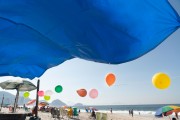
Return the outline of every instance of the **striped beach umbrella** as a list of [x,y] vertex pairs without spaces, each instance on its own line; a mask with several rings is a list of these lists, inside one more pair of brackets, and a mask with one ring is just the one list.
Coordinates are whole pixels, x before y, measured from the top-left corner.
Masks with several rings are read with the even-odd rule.
[[160,108],[156,111],[155,116],[156,117],[161,117],[171,115],[173,112],[177,112],[175,113],[180,112],[180,107],[176,106],[165,106]]

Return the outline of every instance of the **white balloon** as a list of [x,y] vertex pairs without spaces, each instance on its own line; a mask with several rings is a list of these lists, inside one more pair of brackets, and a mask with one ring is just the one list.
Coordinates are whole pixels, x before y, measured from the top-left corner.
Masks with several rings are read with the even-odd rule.
[[50,90],[46,90],[48,91],[45,91],[45,96],[51,96],[53,93],[54,92]]

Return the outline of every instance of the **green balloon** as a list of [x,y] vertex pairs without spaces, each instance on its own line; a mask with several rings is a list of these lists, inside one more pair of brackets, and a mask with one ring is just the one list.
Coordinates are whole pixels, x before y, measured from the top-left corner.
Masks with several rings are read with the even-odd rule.
[[63,89],[61,85],[59,85],[55,87],[55,91],[58,93],[62,92]]
[[30,94],[29,92],[24,92],[23,96],[25,97],[23,98],[28,98]]
[[49,99],[50,101],[50,96],[44,96],[44,100],[48,101]]

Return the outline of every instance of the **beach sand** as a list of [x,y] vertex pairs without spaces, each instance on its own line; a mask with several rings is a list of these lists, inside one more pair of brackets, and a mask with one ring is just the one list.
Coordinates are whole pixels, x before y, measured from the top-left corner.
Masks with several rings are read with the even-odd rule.
[[[122,113],[114,113],[110,114],[112,113],[107,113],[107,118],[108,116],[107,120],[153,120],[154,118],[154,116],[152,115],[134,115],[133,117],[128,114]],[[81,120],[93,120],[89,118],[90,114],[91,113],[80,113],[79,117],[80,119]],[[164,119],[160,118],[156,118],[155,120],[167,120],[165,119],[169,120],[169,118],[162,118]]]
[[[153,120],[154,118],[154,116],[152,115],[134,115],[133,117],[128,114],[124,113],[106,113],[107,115],[107,120]],[[78,118],[74,118],[70,119],[66,117],[65,116],[63,120],[92,120],[94,119],[90,118],[90,113],[80,112],[82,113],[80,113]],[[55,120],[55,118],[52,118],[51,114],[47,112],[38,112],[38,116],[42,119],[40,120]],[[169,117],[164,117],[166,118],[157,118],[154,120],[170,120]],[[9,109],[7,108],[3,108],[1,112],[4,113],[2,112],[8,113],[9,111]],[[20,113],[27,113],[23,110],[25,109],[17,109],[17,112]],[[29,120],[29,117],[27,117],[26,120]]]

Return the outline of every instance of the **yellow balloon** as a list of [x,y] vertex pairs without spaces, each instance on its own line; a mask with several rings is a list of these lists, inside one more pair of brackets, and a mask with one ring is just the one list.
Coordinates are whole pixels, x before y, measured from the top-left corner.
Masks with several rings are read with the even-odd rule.
[[165,89],[169,87],[171,83],[170,77],[166,74],[164,73],[157,73],[153,76],[152,81],[153,84],[156,88],[161,89]]
[[23,96],[25,97],[23,98],[28,98],[30,94],[28,91],[26,92],[24,92]]
[[44,100],[48,101],[49,99],[50,101],[50,96],[44,96]]

